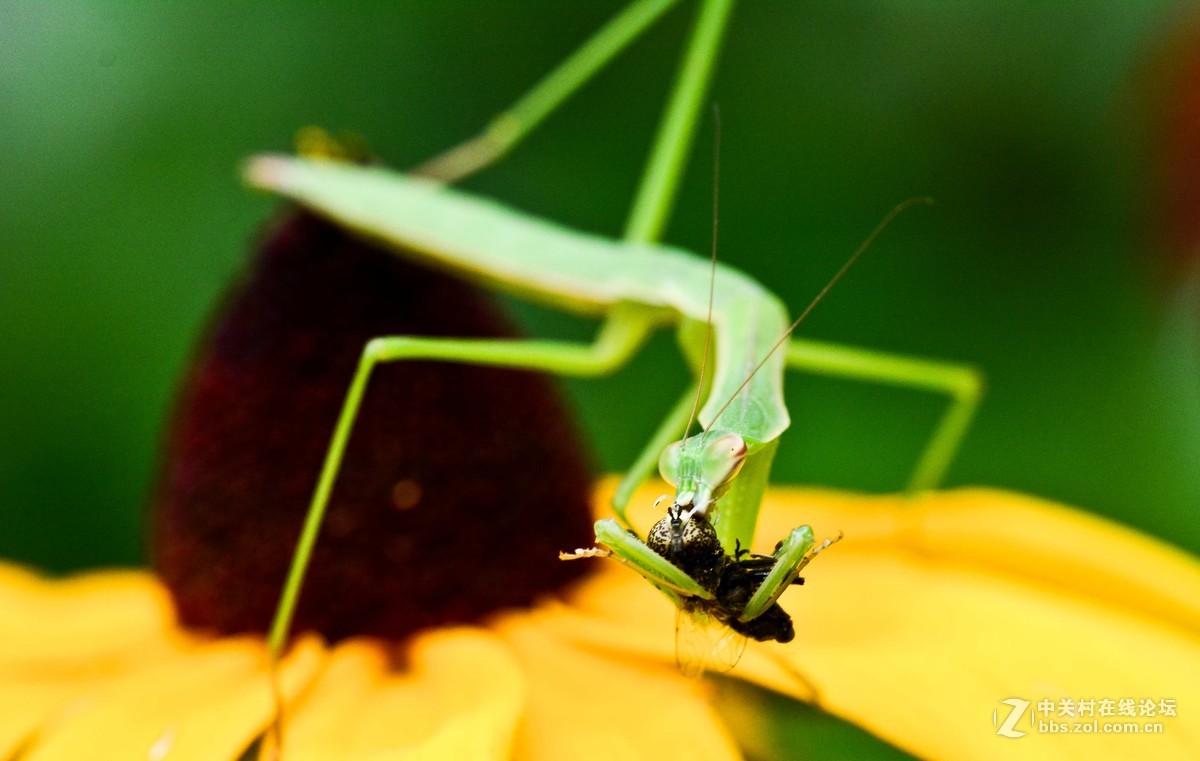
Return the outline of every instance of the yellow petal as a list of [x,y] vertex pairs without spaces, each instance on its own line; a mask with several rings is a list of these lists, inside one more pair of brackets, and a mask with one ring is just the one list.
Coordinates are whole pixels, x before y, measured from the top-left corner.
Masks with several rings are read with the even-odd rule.
[[175,626],[175,616],[167,593],[150,574],[132,571],[109,571],[88,573],[62,580],[46,579],[15,566],[0,564],[0,643],[0,670],[20,668],[34,670],[44,667],[84,664],[95,666],[102,661],[111,665],[117,662],[143,659],[148,649],[156,651],[172,647],[184,641]]
[[[760,521],[760,549],[768,548],[796,524],[811,523],[818,537],[844,530],[847,539],[819,557],[805,573],[809,583],[786,593],[781,602],[796,620],[797,638],[792,644],[753,645],[733,674],[805,699],[813,697],[808,684],[817,686],[821,706],[920,756],[929,758],[1114,757],[1194,758],[1200,749],[1200,710],[1184,708],[1200,705],[1200,643],[1196,625],[1200,602],[1200,563],[1157,541],[1082,512],[1017,495],[979,490],[926,495],[914,500],[773,489]],[[572,600],[575,610],[560,609],[552,627],[562,635],[597,646],[619,647],[644,657],[671,658],[670,606],[630,571],[624,581],[607,572],[581,587]],[[1087,717],[1105,721],[1162,722],[1161,735],[1037,733],[1031,721],[1038,700],[1175,700],[1178,717]],[[992,713],[1001,724],[1012,708],[999,702],[1011,697],[1032,701],[1017,730],[1030,732],[1019,739],[998,736]],[[637,496],[646,505],[662,487],[651,487]],[[639,525],[649,525],[653,513],[639,513]],[[1055,723],[1072,719],[1038,715]]]
[[757,533],[763,545],[772,544],[799,521],[812,524],[819,537],[843,530],[857,538],[852,546],[862,551],[872,542],[881,547],[899,547],[949,563],[959,563],[1106,603],[1200,632],[1200,561],[1161,541],[1093,515],[1034,497],[986,489],[967,489],[923,495],[913,500],[894,496],[862,497],[814,490],[780,489],[772,491],[772,509],[765,511]]
[[509,758],[513,735],[524,703],[525,683],[515,659],[503,644],[485,630],[464,629],[432,631],[418,636],[407,648],[404,668],[392,668],[387,646],[372,640],[347,641],[335,650],[326,669],[288,723],[283,757],[290,761],[325,761],[329,759],[431,759],[496,760]]
[[[206,761],[235,758],[262,732],[274,715],[274,704],[269,685],[266,649],[260,639],[225,639],[182,650],[176,656],[115,678],[78,696],[43,727],[27,756],[28,761],[74,761],[78,759],[148,759],[167,758],[173,761]],[[281,665],[281,686],[285,702],[290,702],[315,676],[325,655],[322,646],[314,639],[305,639],[296,646]]]
[[607,657],[573,645],[551,634],[544,625],[556,616],[553,607],[546,611],[508,616],[494,625],[515,651],[529,679],[529,696],[513,757],[527,761],[661,759],[677,758],[718,761],[741,757],[724,727],[705,696],[709,686],[700,681],[681,679],[672,666]]
[[64,580],[50,580],[14,566],[0,564],[0,758],[9,758],[28,742],[45,721],[79,694],[88,693],[116,676],[145,667],[178,653],[191,639],[174,628],[174,615],[164,590],[149,574],[122,571],[90,573]]

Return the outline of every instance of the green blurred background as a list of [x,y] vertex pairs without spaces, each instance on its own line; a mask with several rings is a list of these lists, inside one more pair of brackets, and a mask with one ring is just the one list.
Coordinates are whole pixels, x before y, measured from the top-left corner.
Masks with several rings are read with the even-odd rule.
[[[1107,515],[1195,551],[1200,549],[1200,397],[1194,318],[1166,276],[1151,225],[1149,66],[1181,17],[1170,3],[757,2],[744,2],[735,14],[712,95],[723,111],[721,257],[772,285],[796,309],[804,304],[895,203],[916,195],[934,195],[938,206],[910,212],[894,224],[802,329],[808,336],[975,363],[986,371],[990,386],[980,416],[949,476],[950,485],[985,484],[1035,493]],[[619,7],[620,2],[272,4],[193,2],[166,4],[5,2],[0,11],[0,555],[53,570],[142,562],[142,515],[162,421],[194,339],[277,202],[241,189],[235,169],[248,153],[288,148],[297,128],[311,124],[358,133],[387,162],[407,167],[470,135],[570,52]],[[464,184],[475,191],[586,230],[618,235],[695,8],[684,3],[506,160]],[[794,421],[777,461],[775,479],[873,491],[899,488],[941,409],[942,399],[892,389],[805,377],[788,382]],[[683,366],[666,336],[614,379],[566,384],[605,470],[623,468],[683,385]],[[708,123],[701,130],[667,240],[705,253],[709,245],[711,176]],[[590,324],[519,304],[515,311],[533,334],[585,336]]]

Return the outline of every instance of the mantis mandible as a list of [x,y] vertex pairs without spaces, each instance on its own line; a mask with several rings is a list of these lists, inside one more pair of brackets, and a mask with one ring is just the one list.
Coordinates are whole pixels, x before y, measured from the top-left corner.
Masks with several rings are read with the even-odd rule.
[[[733,268],[654,241],[667,215],[732,0],[707,0],[703,6],[623,241],[572,230],[444,185],[495,160],[674,2],[670,0],[640,0],[631,4],[523,99],[499,117],[481,135],[420,168],[422,176],[321,159],[262,156],[249,161],[244,174],[250,185],[283,195],[357,233],[404,250],[421,261],[489,287],[603,321],[593,342],[585,344],[544,340],[459,340],[406,336],[382,336],[367,343],[339,415],[269,640],[275,658],[283,649],[309,557],[368,381],[379,363],[431,360],[533,370],[576,376],[602,376],[625,365],[655,330],[672,327],[695,376],[636,458],[613,497],[614,518],[596,523],[596,540],[665,593],[681,609],[697,601],[714,601],[712,589],[636,536],[626,512],[635,489],[657,466],[676,490],[670,516],[676,526],[667,543],[710,523],[723,556],[737,562],[749,547],[780,435],[790,423],[782,392],[785,370],[800,370],[946,393],[952,399],[907,484],[912,492],[935,487],[946,470],[978,402],[982,382],[973,368],[790,337],[793,324],[783,303],[764,286]],[[770,610],[820,548],[807,525],[784,537],[773,554],[743,561],[755,578],[734,618],[747,628]],[[702,433],[687,436],[693,412],[698,402]],[[712,377],[699,373],[707,358],[710,330],[713,348]]]

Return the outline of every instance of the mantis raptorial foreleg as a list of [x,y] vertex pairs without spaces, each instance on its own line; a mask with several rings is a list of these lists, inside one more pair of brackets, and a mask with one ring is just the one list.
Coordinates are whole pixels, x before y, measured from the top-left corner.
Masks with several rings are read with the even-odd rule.
[[981,398],[984,384],[982,373],[969,365],[924,359],[805,339],[792,339],[786,347],[786,363],[789,368],[820,374],[945,393],[951,397],[951,403],[928,442],[908,482],[907,491],[914,492],[937,488],[959,446]]
[[596,540],[610,549],[613,556],[637,572],[665,593],[678,605],[681,597],[697,597],[701,599],[712,599],[713,594],[689,576],[682,570],[655,552],[637,537],[627,532],[610,519],[602,519],[595,524]]
[[842,538],[842,533],[815,546],[815,540],[811,528],[806,525],[792,530],[787,538],[781,542],[774,555],[775,562],[739,616],[739,621],[749,621],[757,617],[777,602],[784,592],[796,581],[799,574],[816,555]]
[[654,311],[637,305],[620,305],[611,311],[592,344],[537,340],[446,339],[410,336],[381,337],[370,340],[364,349],[338,418],[271,629],[269,641],[272,654],[276,657],[283,651],[305,573],[371,373],[378,364],[406,360],[434,360],[467,364],[553,372],[561,375],[594,376],[611,372],[623,365],[642,345],[656,324]]

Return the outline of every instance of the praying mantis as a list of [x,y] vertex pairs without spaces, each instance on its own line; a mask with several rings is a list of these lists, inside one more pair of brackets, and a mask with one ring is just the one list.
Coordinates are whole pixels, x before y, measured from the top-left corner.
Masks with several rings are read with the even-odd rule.
[[[625,364],[657,329],[673,328],[694,378],[629,468],[611,502],[615,517],[596,522],[596,540],[606,551],[580,551],[576,555],[610,554],[644,576],[680,609],[715,608],[758,639],[787,639],[775,628],[758,635],[753,623],[768,614],[808,561],[831,541],[818,545],[809,526],[800,526],[781,541],[772,555],[741,560],[751,542],[780,436],[790,423],[782,392],[785,371],[798,370],[911,387],[947,394],[951,399],[907,485],[912,492],[935,487],[943,475],[979,402],[982,382],[974,368],[791,337],[791,331],[866,247],[860,248],[794,323],[782,301],[756,280],[732,267],[656,242],[669,208],[733,0],[704,1],[623,241],[577,231],[450,188],[446,184],[499,158],[614,55],[674,4],[673,0],[638,0],[625,9],[523,99],[494,120],[483,134],[406,175],[379,168],[317,158],[260,156],[247,163],[244,176],[251,186],[275,192],[359,234],[406,251],[420,261],[501,291],[602,321],[594,341],[436,339],[413,336],[380,336],[366,344],[337,421],[269,638],[272,655],[277,659],[286,642],[304,574],[371,371],[382,363],[433,360],[593,377],[613,372]],[[679,550],[698,529],[715,537],[719,556],[752,571],[732,612],[710,584],[651,546],[655,538]],[[634,491],[656,468],[676,489],[666,526],[643,541],[627,516]],[[694,418],[702,432],[688,436]],[[712,373],[706,372],[711,337]]]

